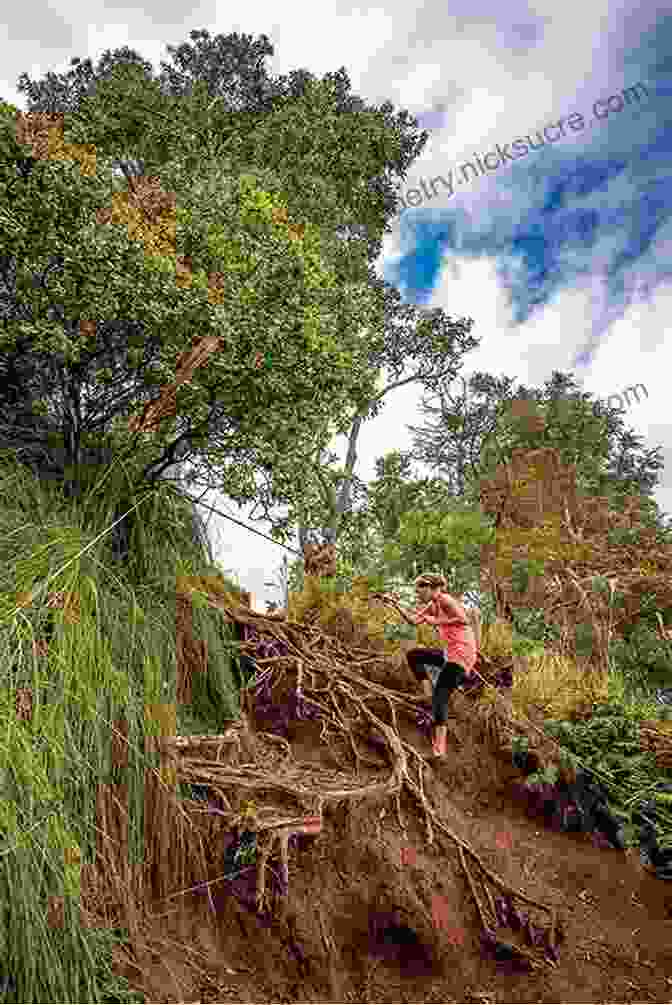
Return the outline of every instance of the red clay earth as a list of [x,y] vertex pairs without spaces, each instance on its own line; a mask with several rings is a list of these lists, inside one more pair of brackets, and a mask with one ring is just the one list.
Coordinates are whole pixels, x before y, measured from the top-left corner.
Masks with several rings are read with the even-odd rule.
[[[147,938],[154,950],[139,959],[141,971],[122,968],[150,1002],[471,1002],[640,1003],[672,1001],[672,885],[648,875],[639,863],[639,852],[600,848],[590,836],[553,832],[528,816],[509,794],[517,772],[470,738],[469,721],[463,713],[449,739],[448,759],[427,769],[426,788],[446,823],[477,850],[487,864],[528,895],[558,909],[567,931],[556,969],[522,974],[506,973],[480,952],[480,921],[455,855],[440,855],[427,846],[424,830],[410,801],[401,800],[409,831],[405,839],[400,832],[393,800],[387,797],[324,809],[324,827],[319,837],[301,838],[290,859],[290,904],[285,919],[270,925],[213,887],[214,916],[206,898],[193,895],[155,907]],[[315,734],[316,724],[306,724],[293,731],[292,744],[296,759],[332,767],[326,749]],[[429,756],[429,743],[409,726],[401,735]],[[417,907],[415,926],[402,905]],[[427,915],[427,926],[420,932],[417,911]],[[333,939],[330,966],[328,940]]]

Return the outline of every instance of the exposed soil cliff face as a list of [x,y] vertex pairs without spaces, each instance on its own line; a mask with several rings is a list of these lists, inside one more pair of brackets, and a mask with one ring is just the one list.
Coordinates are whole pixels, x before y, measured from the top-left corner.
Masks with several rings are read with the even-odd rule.
[[[404,642],[394,657],[369,643],[351,618],[334,616],[328,630],[315,623],[269,618],[239,611],[227,613],[246,627],[248,645],[259,665],[258,683],[246,693],[243,718],[228,738],[185,738],[177,776],[202,791],[209,802],[183,801],[205,856],[198,889],[153,905],[135,949],[135,971],[126,963],[125,972],[152,1002],[669,1002],[672,988],[672,887],[644,870],[638,852],[614,849],[594,835],[562,833],[545,828],[543,817],[530,817],[514,794],[523,776],[511,757],[512,734],[528,736],[530,757],[537,766],[557,760],[557,744],[542,732],[543,712],[514,722],[509,684],[495,685],[496,665],[479,664],[493,688],[455,695],[447,760],[433,761],[416,683],[403,663]],[[498,923],[497,896],[517,897],[516,912],[530,917],[531,930]],[[500,946],[522,947],[518,959],[494,958],[482,941],[489,931]],[[235,860],[245,836],[256,841],[253,860]],[[299,833],[305,820],[318,821],[312,833]]]
[[[565,927],[557,966],[525,973],[483,957],[480,942],[481,919],[459,863],[459,849],[446,843],[430,845],[423,815],[406,795],[400,801],[402,828],[394,801],[384,789],[361,798],[325,801],[320,834],[298,837],[290,850],[288,896],[284,898],[270,877],[267,910],[259,914],[254,910],[255,868],[230,885],[213,883],[211,904],[204,892],[155,906],[145,934],[155,949],[144,957],[142,983],[149,1002],[660,1002],[669,1000],[672,987],[672,886],[646,874],[635,854],[597,846],[595,839],[545,830],[541,821],[528,818],[510,794],[517,770],[491,750],[474,718],[474,706],[465,698],[456,705],[457,716],[445,763],[428,762],[423,769],[424,794],[442,822],[506,883],[556,910]],[[347,783],[365,787],[390,771],[385,756],[370,749],[355,778],[340,747],[320,739],[321,723],[293,721],[288,750],[252,731],[249,737],[258,769],[291,779],[319,776],[325,791]],[[215,815],[209,819],[213,878],[220,874],[231,837]],[[399,718],[399,738],[426,759],[430,747],[414,725]]]

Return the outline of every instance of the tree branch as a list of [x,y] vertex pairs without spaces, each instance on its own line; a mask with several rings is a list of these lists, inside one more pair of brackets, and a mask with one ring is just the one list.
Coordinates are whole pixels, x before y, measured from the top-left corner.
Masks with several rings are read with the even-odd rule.
[[[392,383],[388,385],[378,394],[374,396],[371,400],[372,403],[379,400],[390,391],[415,381],[422,382],[426,381],[430,375],[426,374],[416,374]],[[452,371],[448,371],[446,374],[437,374],[435,379],[444,379]]]

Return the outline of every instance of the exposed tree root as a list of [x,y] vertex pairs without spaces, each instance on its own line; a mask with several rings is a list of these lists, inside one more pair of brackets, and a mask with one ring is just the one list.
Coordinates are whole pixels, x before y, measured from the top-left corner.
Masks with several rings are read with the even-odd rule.
[[[515,888],[484,862],[470,843],[458,835],[440,816],[426,793],[422,779],[428,765],[426,758],[399,734],[399,717],[416,716],[419,701],[365,677],[360,670],[366,665],[381,664],[382,656],[359,659],[317,628],[227,608],[215,597],[209,598],[233,620],[249,624],[283,646],[280,656],[254,659],[263,670],[255,689],[255,703],[261,703],[261,688],[266,687],[265,702],[273,709],[284,709],[289,722],[311,719],[320,724],[323,743],[340,736],[351,753],[354,771],[330,772],[320,765],[295,762],[288,740],[268,732],[255,735],[282,749],[282,763],[260,767],[258,763],[222,764],[218,757],[192,755],[182,737],[177,744],[183,751],[178,776],[185,781],[211,785],[231,809],[218,811],[228,827],[239,828],[244,817],[246,827],[258,835],[257,909],[268,909],[266,872],[277,844],[279,856],[282,898],[289,894],[289,838],[295,833],[315,833],[321,829],[325,805],[384,796],[393,797],[401,834],[407,836],[407,824],[402,811],[402,794],[408,793],[422,814],[428,845],[435,847],[449,838],[457,847],[459,860],[486,937],[491,943],[500,924],[493,894],[536,908],[545,915],[546,953],[542,944],[527,946],[496,940],[498,950],[504,948],[533,967],[554,966],[555,946],[562,932],[553,909]],[[363,766],[381,765],[362,749],[382,736],[390,774],[364,784],[360,782]],[[240,816],[241,793],[256,800],[254,813]],[[248,643],[243,648],[253,657],[258,644]],[[286,807],[287,799],[293,804],[293,812]]]

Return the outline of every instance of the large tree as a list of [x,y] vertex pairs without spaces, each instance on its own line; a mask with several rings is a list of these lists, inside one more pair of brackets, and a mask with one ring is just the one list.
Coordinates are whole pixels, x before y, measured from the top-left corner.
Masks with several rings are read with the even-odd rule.
[[[154,77],[151,65],[130,49],[106,52],[95,69],[90,61],[73,60],[70,72],[34,83],[24,74],[18,87],[28,95],[29,112],[64,116],[50,130],[67,160],[37,157],[13,136],[14,112],[4,114],[2,183],[12,217],[2,217],[2,352],[20,383],[19,357],[33,360],[30,414],[12,423],[11,400],[1,401],[4,443],[33,436],[43,451],[48,433],[76,469],[85,437],[97,442],[114,428],[114,447],[146,458],[143,476],[153,478],[180,460],[240,503],[257,497],[259,477],[279,475],[271,488],[276,503],[290,484],[282,471],[304,463],[373,396],[373,376],[360,332],[380,328],[381,298],[370,282],[370,265],[396,203],[392,174],[403,174],[426,141],[404,111],[394,117],[390,103],[373,109],[351,94],[345,70],[318,81],[303,70],[272,82],[263,68],[263,57],[273,53],[267,39],[191,32],[192,42],[170,50],[176,64]],[[156,384],[177,386],[174,412],[156,432],[128,437],[121,420],[156,397]],[[193,333],[220,338],[222,347],[177,387],[180,361],[193,345]],[[83,177],[73,152],[95,150],[94,172]]]
[[[175,385],[175,402],[163,425],[146,434],[141,427],[127,437],[129,451],[147,448],[146,476],[158,475],[184,443],[212,453],[210,434],[225,431],[240,448],[262,449],[289,436],[295,425],[305,424],[309,405],[319,417],[341,402],[347,405],[363,374],[353,366],[357,342],[343,318],[329,246],[316,226],[306,221],[298,238],[279,191],[253,175],[227,178],[213,164],[195,183],[178,164],[164,166],[161,180],[138,178],[126,192],[115,190],[104,167],[84,173],[76,161],[35,156],[29,175],[19,174],[16,162],[26,154],[26,143],[12,135],[25,119],[4,114],[3,128],[5,151],[1,182],[11,209],[13,229],[3,228],[4,255],[15,263],[13,293],[21,311],[5,311],[1,342],[11,355],[20,339],[28,339],[44,394],[32,403],[32,410],[46,415],[60,397],[64,445],[76,467],[83,434],[111,430],[113,418],[139,410],[149,387]],[[123,359],[107,348],[107,324],[113,329],[121,315],[132,319],[135,330],[122,345]],[[182,383],[178,373],[190,351],[210,339],[208,365],[195,365]],[[119,397],[105,410],[100,403],[99,387],[116,383],[110,362],[118,363],[124,383]],[[361,290],[359,324],[370,322],[374,301]],[[276,351],[272,369],[255,366],[256,354]],[[43,122],[47,145],[58,127]],[[128,388],[129,375],[136,379],[135,395]],[[5,416],[5,432],[11,425],[11,415]]]

